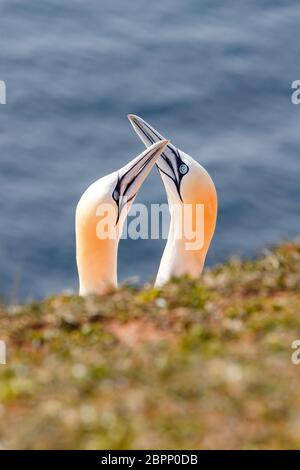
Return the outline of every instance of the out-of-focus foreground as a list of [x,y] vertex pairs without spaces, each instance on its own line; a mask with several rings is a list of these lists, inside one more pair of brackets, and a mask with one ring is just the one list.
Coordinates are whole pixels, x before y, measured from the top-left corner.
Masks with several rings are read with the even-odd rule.
[[0,309],[0,339],[7,343],[7,365],[0,365],[0,444],[2,448],[71,448],[96,449],[167,448],[296,448],[300,446],[300,367],[291,363],[291,343],[300,337],[300,245],[286,243],[257,261],[233,260],[208,272],[198,281],[176,280],[161,290],[150,288],[137,290],[127,287],[101,298],[82,299],[68,296],[53,297],[40,303]]

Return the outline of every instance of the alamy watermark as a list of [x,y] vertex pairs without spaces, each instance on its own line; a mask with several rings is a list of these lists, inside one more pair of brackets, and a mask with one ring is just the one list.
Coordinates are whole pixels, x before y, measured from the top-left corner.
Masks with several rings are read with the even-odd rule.
[[6,83],[4,81],[0,80],[0,104],[6,104]]
[[292,343],[291,347],[294,351],[291,356],[291,360],[292,364],[296,365],[300,365],[300,340],[296,340]]
[[0,365],[5,365],[6,363],[6,343],[4,341],[0,340]]
[[300,103],[300,80],[295,80],[294,82],[293,80],[291,87],[294,91],[291,96],[291,100],[292,104],[297,105],[299,105]]
[[[134,240],[141,239],[167,239],[170,232],[174,241],[183,241],[186,250],[199,250],[203,248],[204,244],[204,235],[205,209],[204,204],[175,204],[170,206],[167,204],[151,204],[150,209],[143,204],[133,204],[128,216],[124,217],[123,209],[120,210],[120,214],[117,213],[117,207],[113,204],[108,203],[97,206],[96,215],[99,220],[96,227],[96,232],[98,239],[102,240],[130,239]],[[122,224],[118,224],[120,215],[122,218]],[[122,202],[121,207],[124,208],[126,203]]]

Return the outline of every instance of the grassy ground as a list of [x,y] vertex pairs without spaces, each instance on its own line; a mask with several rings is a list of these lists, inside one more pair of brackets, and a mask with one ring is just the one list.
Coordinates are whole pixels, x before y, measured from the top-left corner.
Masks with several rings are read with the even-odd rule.
[[177,279],[162,290],[125,288],[104,297],[84,300],[77,297],[57,296],[38,303],[0,310],[0,339],[7,341],[8,364],[0,367],[0,448],[73,448],[88,449],[173,448],[236,448],[300,448],[300,367],[291,363],[291,343],[300,337],[300,245],[285,244],[256,261],[246,262],[235,260],[206,273],[200,280]]

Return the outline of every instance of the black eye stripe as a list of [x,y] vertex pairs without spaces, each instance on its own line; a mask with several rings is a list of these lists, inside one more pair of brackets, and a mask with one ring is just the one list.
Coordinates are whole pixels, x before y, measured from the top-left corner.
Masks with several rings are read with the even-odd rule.
[[[174,183],[176,187],[179,196],[182,201],[181,192],[181,182],[183,178],[189,171],[189,167],[183,161],[180,156],[179,150],[173,147],[174,146],[166,145],[170,152],[171,151],[175,158],[176,162],[176,170],[173,166],[170,159],[166,154],[164,150],[161,155],[162,157],[174,176],[174,178],[166,172],[164,171],[156,164],[160,171],[171,179]],[[146,132],[138,121],[134,121],[135,124],[143,134],[152,144],[156,142],[150,133],[160,140],[164,138],[156,132],[144,121],[144,126],[148,129],[149,133]]]
[[[122,183],[129,172],[133,170],[140,162],[139,160],[135,165],[122,175],[118,174],[118,180],[115,188],[112,193],[112,198],[116,204],[118,209],[118,213],[116,223],[117,224],[119,220],[120,214],[120,202],[126,195],[138,176],[144,169],[147,165],[153,156],[154,150],[149,150],[146,154],[148,157],[144,162],[134,177],[128,181],[122,192]],[[136,193],[126,200],[127,204],[135,198],[137,193]]]

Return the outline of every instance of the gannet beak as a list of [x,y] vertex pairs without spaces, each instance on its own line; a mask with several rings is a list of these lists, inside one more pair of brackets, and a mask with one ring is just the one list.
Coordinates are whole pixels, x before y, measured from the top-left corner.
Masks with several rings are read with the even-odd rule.
[[128,203],[132,202],[149,173],[169,141],[165,139],[162,139],[152,145],[137,157],[118,171],[118,179],[117,184],[113,192],[112,196],[118,206],[120,216],[123,207]]
[[[164,175],[171,179],[175,186],[180,199],[182,200],[180,189],[181,181],[184,175],[188,172],[189,168],[185,161],[182,158],[181,151],[169,142],[164,150],[161,154],[161,158],[157,161],[157,166],[160,171],[162,177],[164,180]],[[141,118],[129,113],[128,118],[134,129],[137,134],[146,146],[148,147],[154,143],[164,139],[162,135]]]

